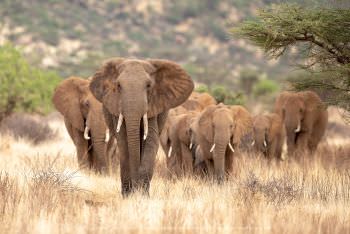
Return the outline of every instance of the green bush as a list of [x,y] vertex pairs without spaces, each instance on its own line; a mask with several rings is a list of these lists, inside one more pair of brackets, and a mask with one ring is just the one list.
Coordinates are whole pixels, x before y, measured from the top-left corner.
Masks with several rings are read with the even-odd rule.
[[242,93],[238,93],[236,94],[230,91],[225,87],[220,85],[213,86],[210,93],[215,98],[218,103],[223,103],[229,105],[243,105],[245,102],[245,98],[243,94]]
[[5,117],[16,111],[46,113],[51,110],[51,97],[54,89],[60,80],[59,76],[53,72],[44,71],[40,69],[31,67],[28,63],[22,56],[20,52],[11,45],[9,44],[0,47],[0,121]]
[[209,93],[209,89],[207,85],[202,85],[204,84],[200,85],[194,89],[196,90],[194,91],[201,93]]
[[279,87],[279,86],[275,81],[267,79],[262,79],[255,84],[253,88],[253,92],[255,97],[259,97],[263,96],[270,95],[278,91]]

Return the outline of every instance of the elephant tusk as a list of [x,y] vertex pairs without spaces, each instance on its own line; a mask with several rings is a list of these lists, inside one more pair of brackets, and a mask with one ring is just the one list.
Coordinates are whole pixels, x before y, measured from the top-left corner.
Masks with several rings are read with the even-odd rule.
[[168,152],[168,156],[170,159],[172,151],[172,146],[171,145]]
[[90,139],[89,134],[89,130],[90,130],[88,126],[86,125],[84,132],[84,139],[89,140]]
[[254,146],[255,144],[255,140],[253,140],[253,143],[252,141],[251,146]]
[[110,132],[108,128],[107,127],[105,134],[105,141],[106,143],[109,142],[110,138]]
[[146,112],[143,116],[144,131],[143,141],[144,140],[146,140],[148,133],[148,121],[147,114]]
[[193,147],[193,142],[191,140],[189,147],[190,151]]
[[267,146],[267,142],[268,141],[264,140],[263,144],[266,149]]
[[121,126],[123,122],[123,116],[120,112],[118,119],[117,127],[116,132],[119,133]]
[[230,149],[231,149],[232,152],[236,152],[235,151],[232,145],[231,146],[231,142],[228,143]]
[[210,151],[210,152],[214,152],[213,151],[215,147],[215,143],[214,143],[211,148]]
[[301,131],[301,125],[300,120],[297,127],[295,130],[296,134],[297,133]]

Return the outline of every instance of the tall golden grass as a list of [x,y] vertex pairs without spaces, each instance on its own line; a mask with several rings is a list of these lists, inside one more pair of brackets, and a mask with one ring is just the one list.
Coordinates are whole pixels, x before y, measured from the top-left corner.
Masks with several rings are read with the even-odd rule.
[[333,138],[323,141],[313,159],[305,155],[305,164],[299,164],[292,161],[286,161],[279,164],[269,163],[259,155],[244,154],[234,160],[234,172],[224,184],[218,185],[208,180],[196,178],[169,179],[166,175],[164,156],[160,150],[148,198],[137,193],[126,199],[121,198],[119,175],[105,177],[78,170],[74,147],[65,131],[62,121],[58,119],[50,121],[51,127],[59,130],[60,138],[35,146],[23,140],[15,140],[10,136],[0,136],[0,233],[114,233],[118,232],[141,233],[248,233],[350,233],[350,176],[349,165],[350,149],[348,139],[336,144]]

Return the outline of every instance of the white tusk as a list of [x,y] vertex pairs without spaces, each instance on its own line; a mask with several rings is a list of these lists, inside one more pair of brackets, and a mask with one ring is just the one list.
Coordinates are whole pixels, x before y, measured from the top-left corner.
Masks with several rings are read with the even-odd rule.
[[89,130],[90,130],[88,126],[86,126],[84,132],[84,139],[89,140],[90,139],[89,134]]
[[255,144],[255,140],[253,140],[253,143],[252,141],[251,146],[254,146]]
[[106,143],[109,142],[110,138],[110,132],[108,128],[107,127],[105,134],[105,141]]
[[265,148],[267,147],[267,143],[265,139],[263,143],[263,144]]
[[301,128],[301,125],[300,120],[297,127],[297,129],[295,129],[296,134],[297,133],[300,132]]
[[168,156],[170,159],[172,151],[172,146],[171,145],[168,152]]
[[189,149],[192,149],[193,145],[192,141],[191,140],[189,147]]
[[119,133],[121,126],[123,122],[123,116],[120,112],[118,119],[117,127],[116,132]]
[[230,149],[231,149],[232,152],[236,152],[235,151],[232,145],[231,146],[231,142],[228,143]]
[[215,147],[215,143],[214,143],[211,148],[210,151],[210,152],[214,152],[213,151]]
[[143,116],[144,131],[143,141],[144,140],[146,140],[148,133],[148,121],[147,114],[146,112]]

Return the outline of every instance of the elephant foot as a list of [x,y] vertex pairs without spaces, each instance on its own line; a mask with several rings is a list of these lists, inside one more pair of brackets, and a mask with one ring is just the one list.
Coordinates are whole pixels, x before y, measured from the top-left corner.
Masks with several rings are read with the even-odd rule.
[[131,181],[126,181],[128,182],[122,182],[122,194],[123,198],[127,198],[132,192],[132,186]]

